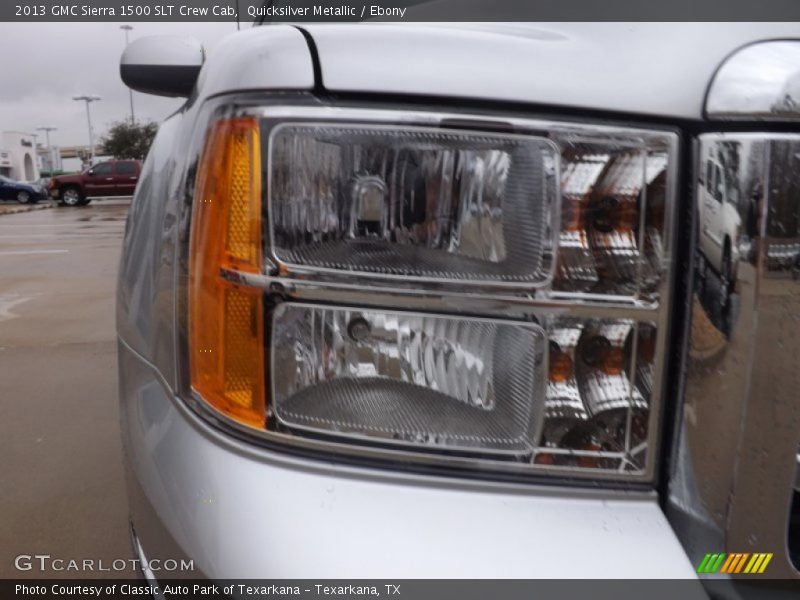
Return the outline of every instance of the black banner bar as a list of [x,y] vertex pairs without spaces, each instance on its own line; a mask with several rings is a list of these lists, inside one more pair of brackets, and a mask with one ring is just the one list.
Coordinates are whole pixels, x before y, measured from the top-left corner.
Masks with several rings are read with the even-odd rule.
[[0,4],[0,22],[68,22],[72,21],[125,22],[238,21],[242,23],[275,22],[355,22],[368,20],[402,22],[439,21],[668,21],[800,21],[800,2],[796,0],[672,0],[666,1],[618,0],[312,0],[18,0],[3,0]]
[[[0,596],[5,600],[16,599],[73,600],[91,598],[106,600],[138,599],[162,596],[174,600],[219,600],[233,598],[268,600],[412,600],[485,600],[490,597],[505,600],[587,600],[619,600],[629,598],[653,600],[698,600],[707,598],[703,585],[697,580],[401,580],[229,580],[219,581],[197,580],[162,580],[156,583],[145,580],[0,580]],[[575,561],[576,576],[581,568],[578,554],[564,559]]]

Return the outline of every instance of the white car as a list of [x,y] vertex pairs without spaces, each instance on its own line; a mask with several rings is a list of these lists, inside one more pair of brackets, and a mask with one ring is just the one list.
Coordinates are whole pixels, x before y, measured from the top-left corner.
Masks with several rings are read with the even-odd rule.
[[703,160],[697,191],[698,206],[700,217],[700,234],[699,238],[700,250],[706,261],[718,274],[720,278],[722,291],[726,293],[730,291],[736,275],[736,267],[739,257],[739,242],[743,220],[730,197],[731,184],[728,180],[724,167],[719,161],[709,155]]

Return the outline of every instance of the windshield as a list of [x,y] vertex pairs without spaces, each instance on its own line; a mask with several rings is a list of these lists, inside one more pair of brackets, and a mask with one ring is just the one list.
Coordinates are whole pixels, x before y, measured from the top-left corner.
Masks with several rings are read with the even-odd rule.
[[13,180],[10,179],[4,176],[0,175],[0,181],[7,183],[13,183]]

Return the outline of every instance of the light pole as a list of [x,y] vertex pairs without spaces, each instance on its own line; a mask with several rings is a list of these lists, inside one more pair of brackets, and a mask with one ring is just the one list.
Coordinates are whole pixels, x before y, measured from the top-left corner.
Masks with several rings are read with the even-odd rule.
[[30,134],[33,139],[33,147],[34,167],[37,171],[39,167],[38,142],[38,134],[34,133]]
[[[134,106],[133,99],[133,91],[130,87],[129,90],[130,107],[131,115],[131,123],[135,124]],[[125,31],[125,38],[126,48],[129,43],[129,32],[134,28],[129,25],[124,25],[119,28]]]
[[100,96],[92,95],[84,95],[80,96],[73,96],[73,100],[78,101],[84,101],[86,104],[86,108],[89,134],[90,156],[90,166],[94,164],[95,157],[94,138],[89,107],[91,102],[101,100]]
[[48,151],[50,159],[50,177],[54,177],[55,165],[55,156],[50,142],[49,133],[58,129],[54,127],[49,127],[45,126],[36,128],[37,130],[45,132]]

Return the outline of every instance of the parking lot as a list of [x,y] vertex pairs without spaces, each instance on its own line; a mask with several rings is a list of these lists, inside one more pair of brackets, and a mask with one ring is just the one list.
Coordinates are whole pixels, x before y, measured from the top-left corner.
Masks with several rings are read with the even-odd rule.
[[[14,569],[14,556],[21,554],[48,554],[54,557],[110,561],[131,558],[127,526],[127,506],[123,479],[117,405],[116,349],[114,323],[115,274],[129,200],[107,200],[79,208],[50,208],[0,216],[0,419],[3,423],[2,450],[3,460],[0,475],[0,579],[27,575]],[[86,573],[64,571],[48,575],[53,577],[86,576]],[[126,572],[96,572],[92,577],[134,575]],[[35,570],[30,576],[41,577]]]

